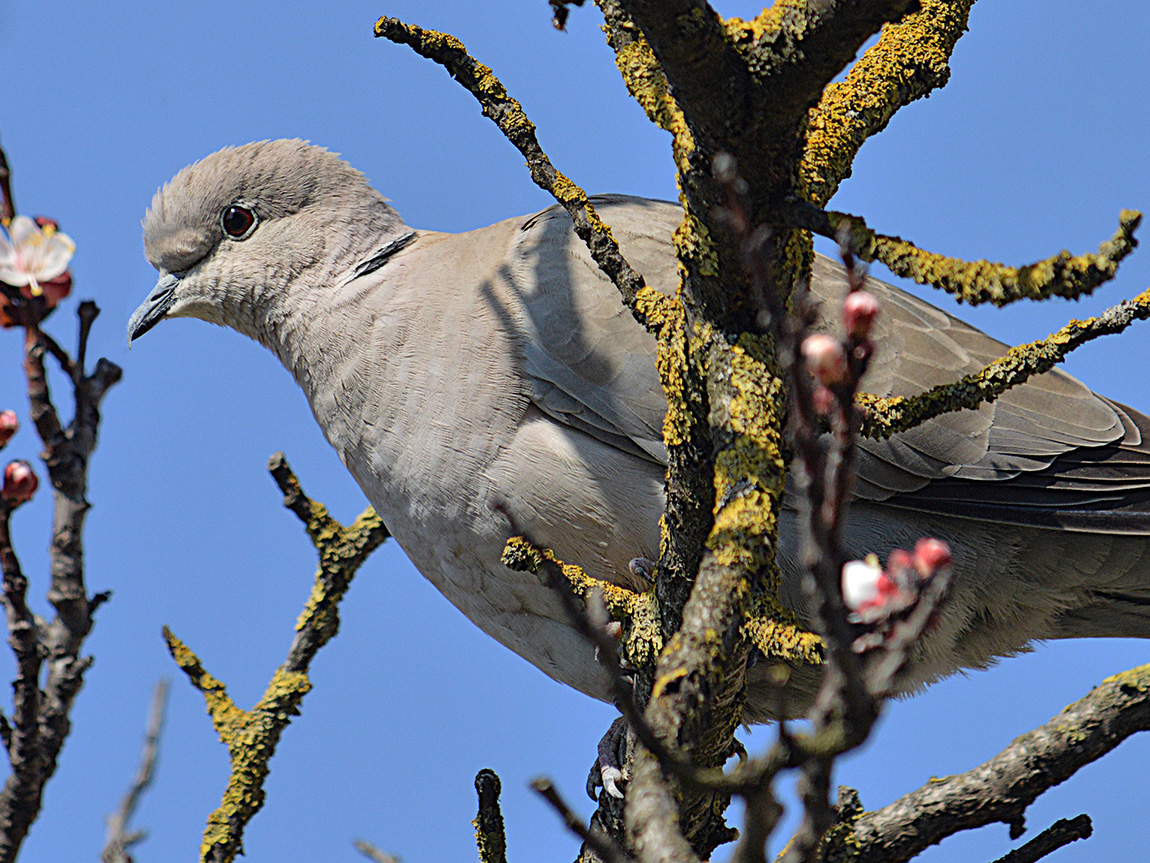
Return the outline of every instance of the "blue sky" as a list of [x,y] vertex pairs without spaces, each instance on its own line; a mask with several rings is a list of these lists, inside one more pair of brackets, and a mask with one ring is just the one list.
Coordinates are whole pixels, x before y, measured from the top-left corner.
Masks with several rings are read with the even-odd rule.
[[[590,191],[674,197],[667,140],[627,98],[591,8],[573,11],[567,34],[552,30],[544,0],[353,3],[261,3],[0,4],[0,51],[9,74],[0,101],[0,137],[11,163],[21,212],[54,216],[76,241],[75,294],[48,326],[65,345],[73,343],[75,297],[94,297],[103,309],[91,350],[124,366],[124,380],[108,397],[91,479],[86,571],[90,589],[115,591],[86,647],[97,659],[74,711],[74,729],[21,859],[27,863],[97,858],[104,822],[134,771],[150,689],[161,675],[174,677],[159,772],[136,821],[152,835],[136,854],[139,861],[190,859],[226,781],[226,757],[194,692],[165,652],[159,627],[171,625],[244,707],[253,704],[286,651],[315,567],[312,549],[263,468],[268,454],[283,449],[309,492],[347,522],[367,503],[320,435],[302,395],[269,353],[234,333],[188,319],[165,323],[126,351],[126,318],[156,279],[141,253],[139,221],[156,187],[182,166],[226,145],[273,137],[303,137],[339,152],[370,176],[412,226],[458,231],[542,208],[551,202],[531,183],[517,153],[442,69],[370,34],[382,13],[458,34],[524,104],[555,164]],[[614,711],[551,681],[468,624],[389,544],[363,568],[344,606],[342,633],[313,666],[314,688],[272,762],[268,804],[247,830],[248,861],[357,860],[350,840],[361,836],[409,861],[473,859],[474,773],[487,766],[502,775],[511,860],[572,858],[576,844],[525,786],[533,775],[550,774],[572,803],[591,811],[581,790],[597,742]],[[1121,207],[1149,209],[1150,12],[1141,0],[1089,4],[1055,0],[982,0],[955,54],[951,85],[905,110],[863,152],[833,206],[864,215],[873,227],[949,254],[1026,263],[1063,249],[1086,252],[1113,233]],[[1146,660],[1145,641],[1050,643],[987,672],[948,680],[915,699],[891,705],[875,739],[839,772],[873,809],[937,776],[973,767],[1111,674]],[[1090,812],[1096,836],[1059,853],[1060,862],[1144,856],[1146,740],[1132,740],[1031,807],[1029,837],[1058,818]],[[955,312],[1006,341],[1030,340],[1142,290],[1150,283],[1150,252],[1126,262],[1118,279],[1090,300]],[[1150,411],[1146,374],[1150,328],[1144,326],[1076,353],[1068,368],[1108,396]],[[13,519],[17,546],[42,612],[50,503],[43,493]],[[921,858],[932,863],[995,859],[1012,846],[1002,825],[948,840]],[[26,415],[16,334],[0,332],[0,404]],[[4,454],[32,459],[40,446],[26,426]],[[725,2],[724,13],[755,14],[755,5]],[[0,677],[12,679],[11,658],[0,651]],[[749,738],[752,751],[770,740],[760,730]]]

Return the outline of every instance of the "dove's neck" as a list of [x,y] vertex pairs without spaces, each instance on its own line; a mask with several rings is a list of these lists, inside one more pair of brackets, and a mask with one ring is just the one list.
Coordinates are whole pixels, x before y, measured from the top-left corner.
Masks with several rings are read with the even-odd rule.
[[351,345],[370,324],[358,314],[359,299],[371,288],[378,270],[409,243],[416,234],[381,197],[370,206],[333,214],[327,222],[317,251],[296,268],[285,268],[280,285],[268,285],[267,301],[251,304],[255,315],[249,335],[273,351],[309,394],[318,381],[326,381],[344,358],[329,348],[332,343]]

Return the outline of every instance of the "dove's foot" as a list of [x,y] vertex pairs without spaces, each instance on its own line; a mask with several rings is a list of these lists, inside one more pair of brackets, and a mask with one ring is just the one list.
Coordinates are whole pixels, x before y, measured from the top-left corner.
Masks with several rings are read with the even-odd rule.
[[621,768],[622,760],[620,751],[625,740],[627,727],[624,719],[621,715],[612,724],[598,744],[598,755],[588,777],[586,793],[594,800],[598,799],[597,788],[602,787],[607,794],[621,800],[624,795],[619,784],[626,780]]

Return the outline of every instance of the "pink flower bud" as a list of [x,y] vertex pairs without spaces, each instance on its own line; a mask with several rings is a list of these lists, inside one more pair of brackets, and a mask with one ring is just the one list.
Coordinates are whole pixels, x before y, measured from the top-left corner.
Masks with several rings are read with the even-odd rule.
[[0,494],[4,499],[13,504],[18,504],[28,500],[32,497],[38,486],[38,480],[28,461],[18,460],[8,464],[5,470],[3,484]]
[[914,565],[914,559],[910,553],[903,549],[897,548],[891,551],[888,557],[887,568],[890,572],[895,574],[907,571],[913,569]]
[[825,386],[841,383],[847,378],[847,360],[842,344],[831,336],[824,334],[814,334],[805,338],[802,344],[801,351],[808,369],[817,380]]
[[947,543],[933,538],[922,538],[916,543],[914,558],[916,567],[924,576],[928,576],[941,569],[950,565],[952,561],[952,554]]
[[17,415],[11,410],[0,411],[0,447],[6,444],[19,427]]
[[853,291],[845,298],[843,306],[843,318],[846,331],[851,338],[858,340],[865,339],[870,333],[873,323],[880,311],[880,305],[874,295],[865,291]]
[[812,398],[813,408],[819,416],[826,417],[830,416],[834,410],[836,401],[834,394],[827,388],[821,385],[816,387],[812,394]]

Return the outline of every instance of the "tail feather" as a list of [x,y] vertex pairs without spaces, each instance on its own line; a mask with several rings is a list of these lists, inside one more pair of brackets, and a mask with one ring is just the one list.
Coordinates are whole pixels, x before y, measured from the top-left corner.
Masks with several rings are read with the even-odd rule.
[[1062,612],[1055,622],[1057,638],[1088,637],[1150,637],[1150,584],[1145,592],[1134,591],[1092,590],[1089,594],[1098,601]]

